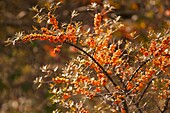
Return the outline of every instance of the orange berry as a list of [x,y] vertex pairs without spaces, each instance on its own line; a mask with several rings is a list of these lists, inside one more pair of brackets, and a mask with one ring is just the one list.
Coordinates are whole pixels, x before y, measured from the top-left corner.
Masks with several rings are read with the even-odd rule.
[[64,99],[67,99],[71,97],[72,96],[68,93],[64,93],[63,96]]
[[101,92],[101,88],[100,87],[96,87],[95,91],[97,92]]

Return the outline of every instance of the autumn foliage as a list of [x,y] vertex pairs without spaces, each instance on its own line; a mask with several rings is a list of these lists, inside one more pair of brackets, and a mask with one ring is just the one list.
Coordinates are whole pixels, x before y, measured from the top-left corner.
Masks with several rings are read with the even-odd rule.
[[[66,65],[58,75],[54,76],[58,69],[57,67],[53,68],[48,65],[43,66],[41,69],[45,75],[36,78],[35,83],[39,84],[39,88],[43,84],[48,84],[50,89],[49,91],[52,95],[51,99],[53,103],[63,106],[56,109],[54,112],[70,112],[87,113],[100,112],[126,113],[137,112],[141,113],[145,111],[148,112],[159,112],[163,113],[169,109],[170,91],[170,36],[168,30],[166,30],[162,33],[157,33],[153,32],[148,34],[149,41],[145,43],[139,43],[135,42],[135,38],[138,38],[137,34],[134,34],[135,31],[129,33],[122,30],[127,27],[121,23],[119,15],[112,19],[109,14],[115,8],[106,3],[100,6],[95,3],[89,5],[93,15],[88,18],[93,18],[93,25],[87,29],[83,28],[83,23],[74,21],[74,17],[78,16],[79,12],[73,11],[71,16],[70,23],[61,23],[57,21],[55,11],[61,5],[58,3],[54,3],[41,9],[36,6],[31,9],[36,12],[36,16],[32,17],[35,21],[44,26],[39,29],[33,26],[34,30],[31,34],[21,33],[17,33],[15,39],[11,42],[14,44],[18,41],[27,42],[37,40],[49,41],[51,43],[55,44],[53,51],[53,53],[60,52],[65,45],[72,46],[78,50],[78,55],[73,57]],[[115,37],[121,33],[124,38],[118,39]],[[89,102],[93,103],[92,106]]]

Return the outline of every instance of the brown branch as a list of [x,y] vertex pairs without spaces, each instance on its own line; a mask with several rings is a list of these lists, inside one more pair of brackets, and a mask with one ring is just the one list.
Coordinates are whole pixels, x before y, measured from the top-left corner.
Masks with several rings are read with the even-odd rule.
[[143,113],[140,107],[139,108],[139,103],[136,103],[135,105],[139,113]]
[[[116,88],[117,85],[109,75],[101,65],[89,54],[81,48],[73,44],[68,42],[63,42],[65,43],[76,48],[81,51],[93,60],[100,68],[100,70],[101,68],[103,72],[112,83]],[[127,113],[129,113],[128,107],[126,101],[127,100],[124,100],[123,105],[126,112]],[[106,86],[103,87],[107,90],[106,91],[110,93],[110,92],[107,88]]]
[[125,85],[126,88],[128,84],[131,80],[132,82],[132,80],[136,74],[140,69],[141,68],[149,61],[151,60],[149,59],[148,59],[142,63],[134,72],[131,76],[130,78]]
[[[137,102],[138,103],[140,103],[141,100],[145,94],[150,85],[155,78],[155,77],[151,79],[150,80],[142,93]],[[160,74],[162,71],[158,71],[156,74],[156,76]]]
[[81,48],[71,43],[65,41],[64,43],[65,43],[76,48],[81,51],[93,60],[99,67],[107,77],[112,83],[114,86],[118,86],[117,85],[113,80],[102,66],[89,54]]
[[151,60],[149,59],[148,59],[142,63],[134,72],[129,80],[130,82],[134,77],[135,75],[140,69],[141,68],[149,61]]

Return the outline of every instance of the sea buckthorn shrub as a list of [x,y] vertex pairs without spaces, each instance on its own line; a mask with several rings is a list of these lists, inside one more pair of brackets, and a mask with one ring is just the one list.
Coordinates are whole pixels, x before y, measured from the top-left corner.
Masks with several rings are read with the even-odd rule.
[[[135,43],[134,39],[138,37],[134,32],[128,33],[123,30],[127,27],[120,22],[120,16],[110,17],[110,13],[115,9],[107,3],[100,6],[95,3],[88,5],[89,11],[93,12],[91,18],[93,18],[93,25],[87,29],[84,28],[81,21],[74,21],[74,18],[82,12],[72,11],[71,18],[69,23],[61,23],[57,20],[55,11],[60,5],[60,3],[53,3],[45,6],[44,8],[38,9],[38,5],[31,9],[37,13],[33,18],[42,27],[39,29],[33,26],[34,30],[30,33],[21,32],[16,34],[15,38],[6,42],[15,44],[15,43],[20,41],[25,42],[36,40],[48,41],[55,45],[53,53],[60,52],[65,45],[74,47],[78,53],[68,62],[64,68],[60,69],[47,65],[40,67],[44,75],[37,77],[34,82],[38,84],[38,88],[43,84],[49,85],[49,91],[52,95],[51,99],[52,103],[60,105],[62,107],[54,109],[54,113],[63,112],[76,112],[80,113],[103,112],[123,113],[140,112],[138,113],[147,112],[159,112],[163,113],[169,110],[170,90],[170,37],[168,29],[161,33],[148,32],[149,41],[146,43]],[[116,36],[119,36],[122,35],[123,39],[117,39]],[[60,71],[61,70],[60,74],[55,75]],[[89,105],[91,101],[93,105]]]

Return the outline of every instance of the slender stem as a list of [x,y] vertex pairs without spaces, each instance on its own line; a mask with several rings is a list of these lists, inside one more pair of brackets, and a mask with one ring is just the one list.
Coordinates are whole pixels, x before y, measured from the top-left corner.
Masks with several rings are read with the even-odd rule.
[[[140,103],[141,100],[149,87],[152,82],[155,78],[152,78],[147,85],[139,98],[137,102],[138,103]],[[160,71],[156,73],[156,76],[160,74],[162,71]]]
[[76,48],[81,51],[89,57],[98,65],[100,69],[102,69],[103,72],[112,83],[114,86],[118,86],[117,85],[113,80],[102,66],[89,54],[81,48],[73,44],[68,42],[63,42],[65,43]]
[[125,84],[125,88],[129,82],[132,81],[132,80],[138,71],[149,61],[151,60],[149,59],[148,59],[142,63],[134,72],[131,76],[127,83]]
[[135,71],[132,75],[130,79],[128,80],[130,81],[134,78],[135,74],[140,70],[140,68],[144,66],[150,59],[148,59],[142,63]]
[[152,78],[147,85],[139,98],[137,103],[139,103],[143,97],[150,85],[154,79],[155,78]]
[[[101,65],[89,54],[85,51],[79,47],[73,44],[68,42],[63,42],[74,47],[81,51],[93,60],[100,68],[100,70],[101,68],[103,72],[112,83],[116,88],[117,85],[109,75]],[[129,113],[128,107],[126,101],[127,100],[124,100],[123,105],[126,112],[127,113]],[[111,92],[107,89],[108,88],[104,86],[104,88],[108,91],[106,92]]]
[[136,103],[135,105],[139,113],[142,113],[142,111],[139,106],[139,103]]
[[110,93],[109,89],[105,86],[104,87],[108,93]]

